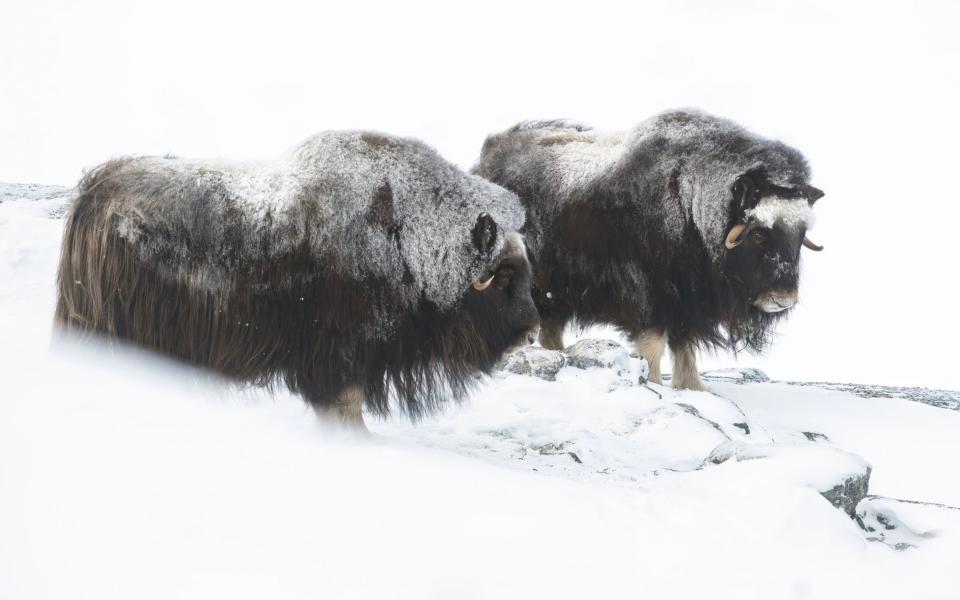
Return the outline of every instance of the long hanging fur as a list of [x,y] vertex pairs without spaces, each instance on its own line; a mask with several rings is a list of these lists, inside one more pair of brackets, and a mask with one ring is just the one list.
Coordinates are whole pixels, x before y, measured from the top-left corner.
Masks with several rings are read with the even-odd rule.
[[[513,194],[473,176],[463,174],[417,142],[368,133],[330,133],[310,139],[289,159],[265,169],[293,174],[287,179],[263,176],[265,168],[226,167],[158,158],[112,160],[83,177],[65,227],[58,279],[57,327],[79,335],[95,334],[130,342],[245,382],[266,385],[280,379],[314,406],[326,406],[348,385],[361,385],[368,409],[386,415],[393,389],[404,412],[416,417],[437,407],[444,399],[459,396],[538,320],[529,292],[529,266],[519,242],[507,232],[520,226],[524,214]],[[494,293],[472,290],[469,283],[506,262],[517,272]],[[449,220],[442,232],[418,213],[438,214]],[[478,222],[489,228],[482,249],[473,242]],[[431,242],[444,257],[417,256]],[[244,194],[234,195],[224,181],[230,179]],[[266,194],[256,187],[264,177],[269,182]]]

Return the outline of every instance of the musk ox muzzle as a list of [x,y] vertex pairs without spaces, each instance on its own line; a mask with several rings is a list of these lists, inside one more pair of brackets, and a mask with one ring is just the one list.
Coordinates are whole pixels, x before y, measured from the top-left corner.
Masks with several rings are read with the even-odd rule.
[[793,308],[796,304],[798,300],[798,294],[797,290],[778,290],[762,294],[753,301],[753,305],[766,313],[778,313]]

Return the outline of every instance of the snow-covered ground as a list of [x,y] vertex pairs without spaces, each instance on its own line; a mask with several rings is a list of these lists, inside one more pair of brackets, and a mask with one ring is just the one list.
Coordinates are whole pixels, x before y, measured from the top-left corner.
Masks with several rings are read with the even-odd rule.
[[133,352],[121,356],[49,343],[54,277],[66,191],[57,187],[0,185],[0,562],[0,599],[45,598],[720,598],[960,598],[960,509],[960,481],[953,463],[960,454],[960,392],[765,381],[764,374],[741,369],[706,373],[712,394],[637,383],[644,364],[618,344],[582,341],[562,355],[534,348],[514,356],[469,401],[419,423],[370,420],[371,436],[328,429],[294,396],[226,387],[180,367]]

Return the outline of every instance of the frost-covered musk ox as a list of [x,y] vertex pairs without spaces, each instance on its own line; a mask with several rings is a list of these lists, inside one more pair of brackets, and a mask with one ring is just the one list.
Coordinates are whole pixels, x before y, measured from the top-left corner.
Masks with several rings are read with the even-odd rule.
[[533,341],[539,320],[531,295],[531,270],[518,229],[524,222],[524,211],[516,195],[479,177],[462,172],[421,142],[366,132],[328,132],[309,139],[282,160],[257,166],[154,157],[114,160],[84,176],[67,222],[59,272],[56,323],[67,330],[106,335],[162,352],[245,382],[268,384],[279,379],[317,408],[362,426],[362,405],[378,414],[387,414],[393,389],[403,411],[414,417],[467,390],[479,371],[490,370],[505,348]]
[[528,211],[525,233],[535,274],[534,297],[542,317],[541,343],[547,348],[560,348],[564,325],[572,318],[583,324],[613,323],[633,339],[639,352],[650,362],[652,381],[660,382],[660,360],[668,343],[674,357],[674,387],[703,389],[696,367],[696,350],[699,346],[760,350],[767,344],[772,325],[796,303],[801,245],[820,250],[804,236],[813,221],[812,204],[824,194],[809,185],[808,163],[796,149],[752,134],[733,122],[696,111],[683,110],[661,114],[626,132],[604,134],[561,121],[523,123],[487,139],[475,172],[519,194]]

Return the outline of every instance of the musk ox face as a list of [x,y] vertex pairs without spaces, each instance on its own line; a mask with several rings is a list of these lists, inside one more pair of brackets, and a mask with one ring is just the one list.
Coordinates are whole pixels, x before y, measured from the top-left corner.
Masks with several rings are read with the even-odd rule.
[[[531,344],[536,340],[540,325],[539,316],[531,294],[532,286],[532,270],[522,237],[516,231],[504,234],[503,248],[492,269],[484,273],[468,290],[463,302],[463,317],[486,348],[479,366],[484,369],[501,357],[502,353],[519,346]],[[492,218],[483,212],[479,217],[473,232],[474,243],[482,253],[496,245],[496,236],[500,234]]]
[[807,231],[813,224],[813,203],[823,195],[822,191],[807,185],[788,188],[772,184],[761,174],[747,174],[737,180],[733,187],[732,213],[736,224],[731,226],[724,242],[727,249],[726,270],[741,298],[754,309],[769,314],[781,313],[793,307],[798,300],[799,267],[801,248],[806,247],[818,252],[823,249],[806,238]]

